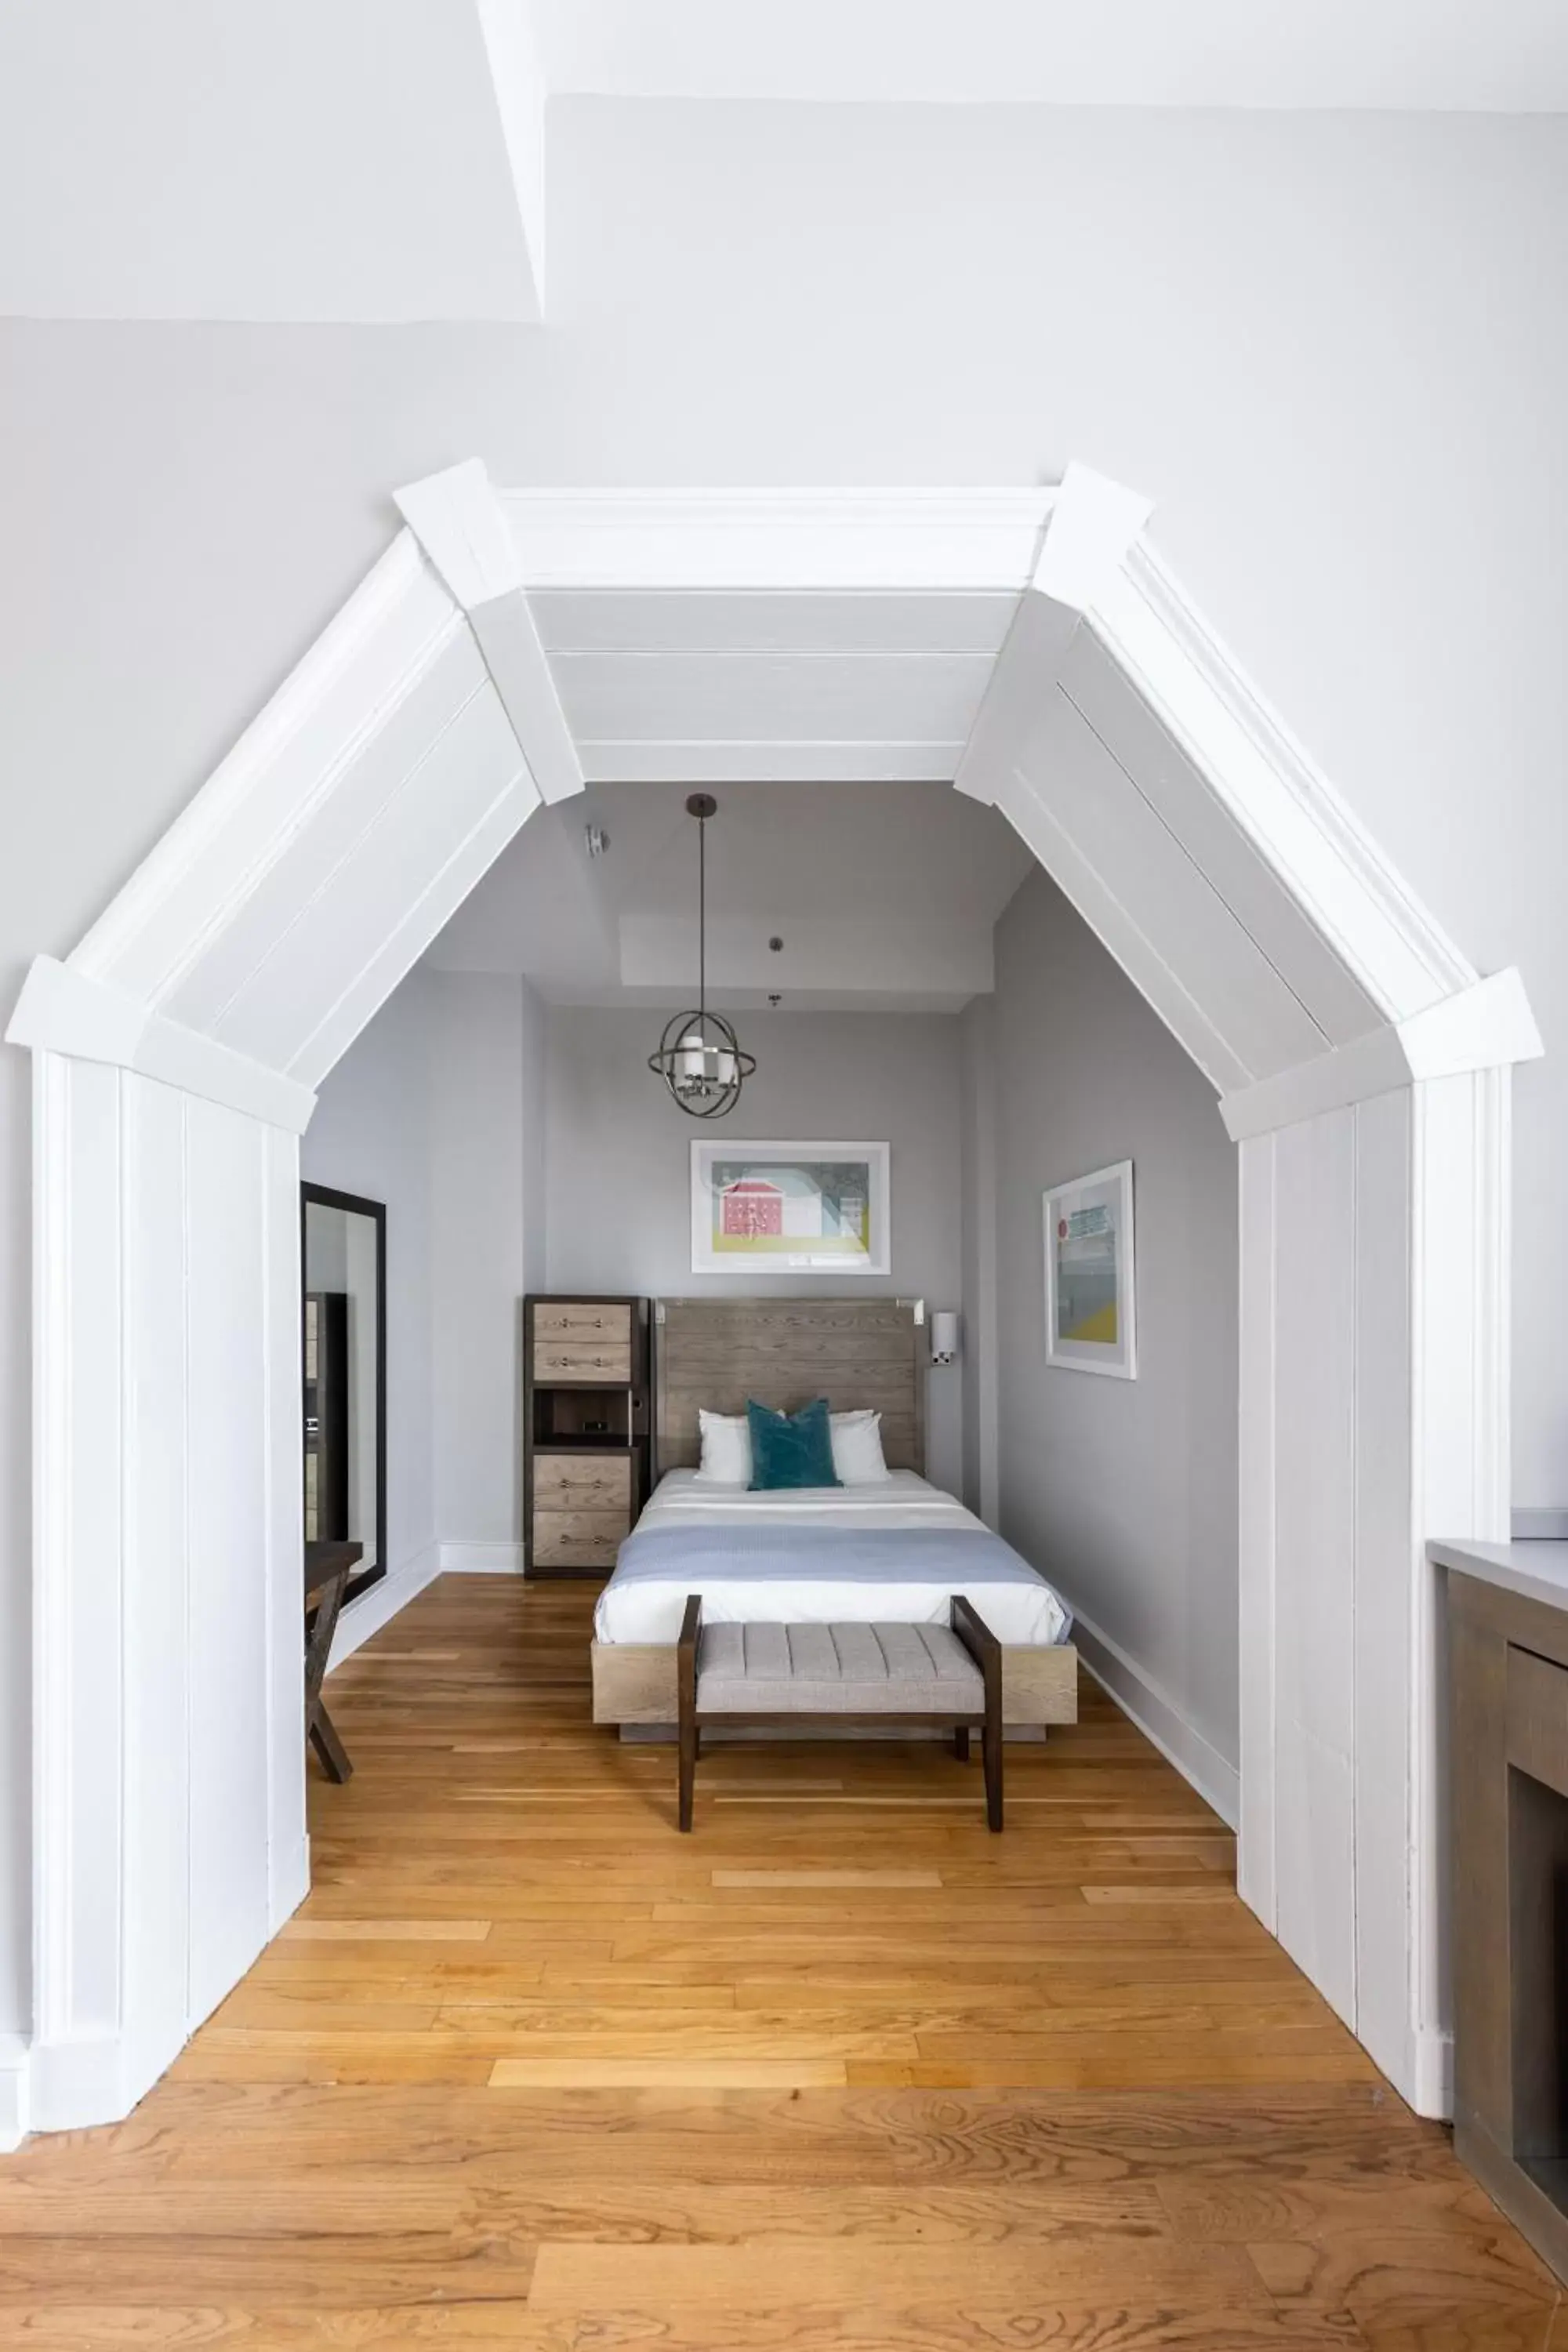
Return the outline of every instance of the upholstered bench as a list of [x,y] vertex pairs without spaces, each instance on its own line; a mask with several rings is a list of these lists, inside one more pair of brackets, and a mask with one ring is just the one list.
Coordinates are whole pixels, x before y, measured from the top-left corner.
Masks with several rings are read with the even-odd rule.
[[701,1624],[700,1595],[689,1596],[678,1647],[680,1830],[691,1829],[695,1770],[703,1727],[745,1723],[784,1727],[824,1719],[883,1723],[891,1718],[952,1730],[956,1755],[968,1760],[970,1726],[981,1723],[988,1828],[1003,1828],[1002,1649],[967,1599],[952,1599],[950,1626],[897,1622]]

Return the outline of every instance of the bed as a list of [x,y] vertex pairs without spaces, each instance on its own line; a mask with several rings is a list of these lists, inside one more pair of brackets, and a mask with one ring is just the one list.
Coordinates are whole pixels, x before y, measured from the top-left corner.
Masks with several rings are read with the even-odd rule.
[[[945,1622],[954,1592],[966,1594],[1004,1646],[1004,1720],[1015,1730],[1077,1720],[1077,1663],[1067,1610],[1048,1583],[974,1516],[924,1477],[927,1336],[920,1306],[893,1299],[744,1299],[658,1301],[655,1307],[655,1459],[659,1481],[596,1605],[592,1658],[595,1721],[619,1726],[673,1725],[676,1718],[676,1643],[688,1594],[700,1591],[706,1622]],[[885,1485],[760,1493],[698,1481],[699,1409],[737,1413],[750,1396],[790,1411],[820,1394],[837,1411],[878,1411],[889,1477]]]

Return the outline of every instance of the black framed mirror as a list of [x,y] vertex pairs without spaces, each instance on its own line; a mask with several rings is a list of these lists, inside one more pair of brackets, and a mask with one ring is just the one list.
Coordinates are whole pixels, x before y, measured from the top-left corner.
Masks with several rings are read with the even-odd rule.
[[305,1181],[300,1187],[301,1340],[303,1388],[302,1468],[305,1541],[353,1540],[363,1545],[362,1561],[344,1595],[350,1601],[386,1573],[386,1244],[384,1203]]

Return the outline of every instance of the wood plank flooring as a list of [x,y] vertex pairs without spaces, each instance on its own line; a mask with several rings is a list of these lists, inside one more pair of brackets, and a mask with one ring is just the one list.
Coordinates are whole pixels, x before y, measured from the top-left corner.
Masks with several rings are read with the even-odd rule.
[[621,1745],[588,1721],[588,1590],[446,1578],[331,1679],[331,1710],[357,1766],[348,1787],[310,1782],[315,1888],[306,1907],[125,2125],[30,2144],[0,2166],[0,2345],[77,2352],[105,2347],[518,2347],[518,2352],[893,2352],[1154,2351],[1568,2352],[1557,2284],[1454,2161],[1445,2131],[1415,2119],[1232,1891],[1232,1842],[1214,1815],[1089,1685],[1079,1727],[1008,1754],[1008,1830],[986,1835],[978,1770],[933,1748],[826,1745],[717,1750],[699,1772],[695,1834],[676,1835],[673,1750]]

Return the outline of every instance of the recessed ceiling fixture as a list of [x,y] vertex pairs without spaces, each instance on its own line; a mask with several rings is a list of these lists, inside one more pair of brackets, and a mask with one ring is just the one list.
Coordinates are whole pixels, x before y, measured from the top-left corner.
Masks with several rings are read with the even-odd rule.
[[692,1117],[709,1118],[724,1116],[738,1101],[744,1078],[755,1071],[755,1060],[741,1049],[734,1029],[726,1017],[706,1007],[706,823],[716,814],[717,803],[710,793],[697,793],[687,798],[686,811],[699,822],[699,1002],[696,1010],[678,1013],[666,1024],[658,1051],[649,1057],[649,1068],[661,1076],[679,1108]]

